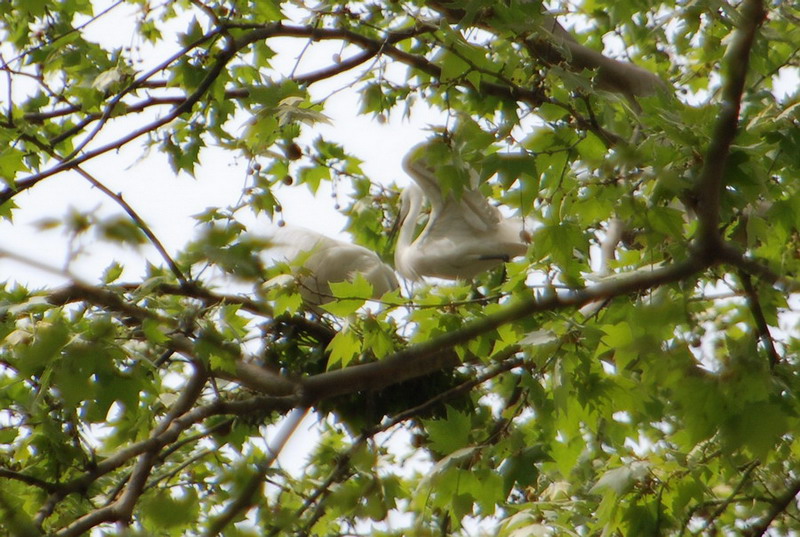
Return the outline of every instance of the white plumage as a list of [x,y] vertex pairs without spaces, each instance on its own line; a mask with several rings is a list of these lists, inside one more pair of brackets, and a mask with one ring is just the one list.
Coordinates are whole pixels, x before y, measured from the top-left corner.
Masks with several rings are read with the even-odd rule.
[[[497,207],[492,206],[478,188],[478,175],[471,170],[470,184],[457,196],[452,192],[444,196],[434,168],[427,157],[431,141],[414,147],[404,161],[404,168],[414,181],[401,193],[401,226],[395,252],[395,265],[400,275],[411,280],[418,280],[425,276],[452,279],[470,280],[479,274],[526,252],[530,236],[525,230],[523,221],[516,218],[505,218]],[[431,206],[431,212],[425,227],[418,237],[413,238],[423,203],[426,197]]]
[[386,293],[399,287],[395,274],[391,267],[382,262],[376,253],[364,247],[331,238],[311,230],[300,228],[278,230],[273,237],[273,242],[279,249],[283,257],[290,262],[299,258],[302,266],[297,275],[301,295],[306,303],[312,306],[324,304],[334,299],[330,287],[331,283],[350,281],[359,273],[372,284],[373,292],[371,298],[378,299]]

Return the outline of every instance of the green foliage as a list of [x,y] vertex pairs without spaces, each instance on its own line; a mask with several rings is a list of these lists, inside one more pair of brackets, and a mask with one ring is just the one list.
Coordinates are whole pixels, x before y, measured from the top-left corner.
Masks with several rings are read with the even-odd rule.
[[[796,313],[800,249],[800,110],[797,87],[775,87],[799,71],[800,13],[791,2],[772,2],[762,18],[755,2],[646,2],[591,0],[575,3],[561,19],[578,45],[560,35],[538,0],[446,2],[129,1],[107,5],[89,0],[11,0],[0,3],[3,94],[0,127],[0,217],[7,230],[30,221],[41,233],[62,233],[72,263],[104,247],[126,254],[78,277],[44,251],[34,260],[0,246],[0,264],[9,260],[57,273],[59,283],[33,290],[11,281],[0,285],[0,535],[496,535],[500,536],[793,535],[800,533],[795,497],[800,489],[800,343]],[[358,113],[380,123],[409,119],[436,132],[428,157],[444,193],[459,198],[477,172],[481,193],[523,217],[533,240],[527,255],[467,282],[427,282],[373,299],[373,286],[361,275],[330,284],[332,301],[321,305],[303,304],[303,256],[289,264],[263,257],[273,242],[246,232],[253,215],[281,218],[280,189],[333,187],[354,242],[392,260],[400,187],[373,180],[349,144],[320,135],[319,126],[332,122],[332,96],[345,91],[356,97]],[[146,158],[157,152],[169,173],[195,175],[213,149],[247,164],[247,181],[228,181],[223,201],[195,216],[196,232],[182,246],[165,248],[122,192],[132,188],[103,175],[127,165],[122,149]],[[316,418],[314,436],[304,438],[302,467],[281,467],[272,460],[290,410],[310,407]],[[43,184],[82,180],[107,196],[109,207],[81,209],[45,197]],[[657,74],[670,91],[616,85],[653,80],[640,73]],[[134,45],[110,45],[91,31],[98,27]],[[602,49],[623,63],[591,68]],[[321,51],[322,63],[307,71],[303,56]],[[126,8],[124,32],[112,17]]]

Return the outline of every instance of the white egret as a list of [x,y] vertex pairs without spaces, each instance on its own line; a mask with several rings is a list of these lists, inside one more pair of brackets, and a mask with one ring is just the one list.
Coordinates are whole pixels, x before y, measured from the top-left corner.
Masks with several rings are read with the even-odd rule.
[[[403,190],[401,197],[400,228],[395,254],[395,267],[401,275],[410,280],[418,280],[425,276],[452,279],[470,280],[479,274],[526,252],[531,237],[525,230],[523,220],[516,218],[505,218],[497,207],[491,205],[478,188],[478,174],[471,170],[471,183],[458,195],[451,193],[444,195],[434,168],[427,157],[431,143],[427,142],[412,149],[404,161],[404,169],[416,181]],[[423,198],[427,198],[431,206],[431,212],[425,227],[418,237],[413,238],[423,203]]]
[[314,307],[334,300],[330,287],[331,283],[350,281],[359,273],[372,285],[372,298],[377,299],[387,292],[399,287],[398,281],[392,268],[383,262],[375,252],[361,246],[337,240],[305,228],[292,228],[277,230],[272,240],[287,260],[292,261],[299,258],[301,267],[297,277],[301,296],[307,304]]

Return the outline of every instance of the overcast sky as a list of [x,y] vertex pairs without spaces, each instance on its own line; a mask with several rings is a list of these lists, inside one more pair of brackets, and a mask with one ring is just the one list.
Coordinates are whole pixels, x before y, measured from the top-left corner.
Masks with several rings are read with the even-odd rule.
[[[143,154],[141,141],[134,141],[118,152],[110,152],[87,163],[84,168],[113,191],[120,192],[149,225],[172,254],[196,234],[195,221],[190,217],[211,206],[224,206],[236,203],[247,180],[245,160],[232,151],[210,147],[203,150],[195,178],[173,172],[164,156],[155,152]],[[93,282],[114,259],[130,268],[123,277],[134,278],[141,274],[145,259],[155,264],[164,264],[153,248],[145,245],[139,251],[100,244],[92,234],[71,244],[60,230],[40,231],[35,224],[43,218],[64,217],[71,210],[91,211],[101,217],[122,213],[121,209],[77,174],[67,173],[51,177],[13,199],[20,208],[14,212],[14,223],[0,222],[0,248],[57,268],[68,266],[72,273]],[[325,114],[331,118],[331,125],[304,126],[300,145],[308,144],[318,136],[343,144],[352,154],[364,160],[363,169],[370,178],[385,184],[408,181],[400,167],[401,158],[410,147],[427,137],[426,125],[443,123],[442,115],[417,105],[413,123],[400,118],[400,112],[390,115],[386,124],[369,117],[358,116],[359,100],[352,88],[341,89],[354,78],[351,72],[335,79],[314,84],[310,89],[312,98],[318,100],[333,93],[326,101]],[[276,193],[284,209],[283,217],[288,224],[303,226],[343,239],[344,217],[336,211],[330,184],[324,184],[315,197],[304,187],[278,187]],[[87,38],[111,46],[140,46],[142,61],[137,67],[141,72],[172,53],[161,46],[158,50],[135,41],[130,6],[122,5],[87,28]],[[301,74],[331,63],[333,55],[342,51],[331,43],[317,44],[303,52],[301,62],[296,61],[307,41],[287,38],[270,41],[270,46],[278,50],[275,80],[293,71]],[[60,279],[10,259],[0,257],[0,281],[15,281],[34,286],[51,284]],[[152,114],[140,114],[123,122],[110,123],[86,149],[98,147],[151,120]],[[347,185],[339,185],[340,205],[346,206]],[[250,231],[268,230],[269,221],[263,218]],[[27,88],[15,84],[14,93],[17,101]],[[393,73],[400,77],[406,68],[398,67]],[[76,250],[84,252],[75,259],[71,253]],[[0,97],[0,106],[7,96],[4,92]],[[111,2],[103,2],[97,12]]]

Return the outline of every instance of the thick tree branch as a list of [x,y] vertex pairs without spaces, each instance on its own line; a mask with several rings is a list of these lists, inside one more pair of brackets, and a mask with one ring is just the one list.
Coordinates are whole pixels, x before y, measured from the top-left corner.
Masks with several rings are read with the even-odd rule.
[[579,307],[593,301],[644,290],[684,279],[698,272],[708,265],[704,262],[693,257],[682,262],[648,272],[632,274],[582,290],[563,295],[553,295],[541,298],[531,297],[494,314],[472,322],[460,329],[443,335],[429,341],[406,348],[383,360],[327,372],[309,377],[301,381],[306,403],[311,405],[320,400],[338,395],[371,389],[375,390],[413,378],[425,375],[444,367],[451,367],[457,364],[457,360],[449,350],[504,325],[543,311],[554,311],[571,307]]
[[740,106],[748,69],[750,53],[756,32],[765,16],[762,0],[745,0],[740,9],[741,19],[724,60],[724,83],[721,96],[720,111],[712,133],[710,144],[706,152],[703,168],[696,187],[697,201],[697,213],[700,224],[698,246],[701,253],[710,256],[717,256],[721,243],[721,238],[718,230],[720,221],[720,202],[725,183],[726,165],[731,145],[737,134]]
[[[651,95],[659,91],[668,91],[668,86],[656,75],[634,64],[613,59],[579,43],[554,17],[548,14],[539,14],[525,22],[530,23],[526,33],[520,35],[519,40],[527,49],[531,55],[546,65],[562,63],[572,70],[579,72],[585,69],[597,71],[596,81],[600,88],[619,93],[631,99],[635,97]],[[427,3],[434,9],[441,13],[453,23],[463,22],[466,12],[453,3],[435,1]],[[497,32],[496,25],[507,26],[506,22],[494,20],[492,10],[488,9],[467,24],[477,26],[489,32]],[[532,9],[538,9],[538,5],[530,2]]]
[[299,383],[291,380],[271,370],[248,361],[240,360],[236,362],[236,368],[233,374],[223,371],[214,371],[215,376],[236,382],[252,390],[272,396],[276,397],[298,395],[301,389]]
[[600,88],[621,94],[631,99],[668,91],[668,85],[653,73],[632,63],[622,61],[607,57],[599,52],[581,44],[550,14],[543,15],[541,28],[550,39],[543,39],[537,35],[525,39],[525,45],[533,55],[543,60],[557,56],[575,72],[585,69],[597,71],[596,82]]

